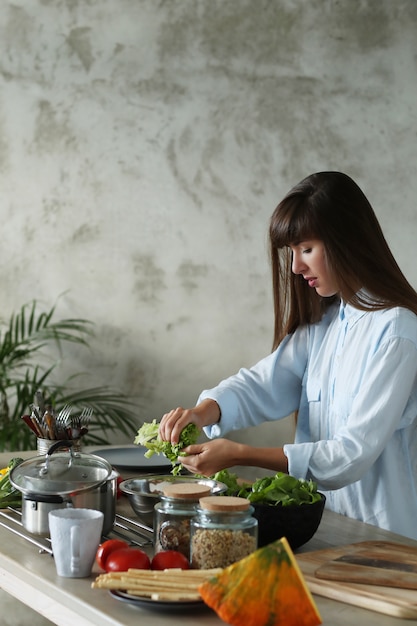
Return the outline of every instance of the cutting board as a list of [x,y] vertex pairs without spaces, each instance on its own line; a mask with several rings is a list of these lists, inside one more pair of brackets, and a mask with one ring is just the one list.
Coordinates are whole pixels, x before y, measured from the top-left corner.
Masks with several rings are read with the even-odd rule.
[[[403,619],[417,619],[417,587],[412,587],[417,581],[417,549],[399,543],[376,541],[368,541],[307,553],[296,554],[296,559],[312,593],[343,602]],[[392,582],[401,579],[402,576],[412,588],[393,587]]]

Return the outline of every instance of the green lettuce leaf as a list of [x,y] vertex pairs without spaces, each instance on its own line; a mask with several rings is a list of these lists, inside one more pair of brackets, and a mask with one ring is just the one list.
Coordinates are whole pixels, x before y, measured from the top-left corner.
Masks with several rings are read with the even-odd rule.
[[218,472],[212,478],[221,481],[227,485],[228,489],[225,495],[236,495],[247,498],[252,503],[262,503],[266,504],[287,506],[305,504],[311,504],[321,499],[321,497],[317,490],[317,485],[313,480],[298,479],[292,476],[282,472],[278,472],[273,476],[269,476],[258,479],[251,485],[243,485],[239,486],[236,475],[226,469]]
[[227,469],[223,469],[214,474],[211,478],[224,484],[227,486],[227,490],[222,494],[233,496],[240,495],[250,489],[251,485],[243,481],[239,481],[237,474],[231,472]]
[[12,485],[10,481],[10,473],[12,469],[21,463],[24,460],[20,457],[16,457],[11,459],[7,467],[7,472],[4,473],[0,480],[0,508],[7,508],[8,506],[15,507],[20,507],[22,500],[22,493]]
[[181,456],[182,449],[188,446],[196,443],[200,434],[200,429],[194,424],[188,424],[181,433],[179,443],[175,445],[168,441],[163,441],[159,436],[159,424],[155,419],[151,422],[145,422],[138,431],[134,440],[134,444],[143,446],[147,448],[147,452],[145,453],[145,457],[149,458],[156,454],[163,454],[171,463],[173,467],[171,472],[174,476],[180,474],[183,468],[182,464],[178,463],[178,456]]

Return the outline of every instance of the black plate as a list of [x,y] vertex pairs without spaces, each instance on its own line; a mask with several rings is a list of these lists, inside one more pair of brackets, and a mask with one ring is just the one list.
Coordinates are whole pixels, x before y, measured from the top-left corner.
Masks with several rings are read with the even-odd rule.
[[109,593],[115,598],[120,601],[126,602],[143,608],[161,611],[165,611],[180,610],[180,611],[189,610],[193,611],[204,608],[208,609],[209,607],[205,604],[203,600],[183,601],[165,601],[155,600],[148,597],[137,596],[131,595],[123,591],[115,590],[110,590]]
[[112,447],[94,450],[91,453],[105,459],[114,467],[122,469],[127,469],[139,471],[144,471],[150,473],[167,473],[172,469],[172,465],[168,459],[163,455],[154,455],[150,458],[145,457],[146,448],[142,446],[132,445],[127,445],[119,447]]

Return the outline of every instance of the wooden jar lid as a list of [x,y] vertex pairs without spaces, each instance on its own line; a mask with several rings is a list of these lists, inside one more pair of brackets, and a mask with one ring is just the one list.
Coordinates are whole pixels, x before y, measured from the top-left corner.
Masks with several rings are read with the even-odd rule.
[[168,497],[194,500],[198,500],[204,496],[208,496],[211,492],[211,488],[205,484],[197,483],[189,483],[186,482],[182,483],[174,483],[164,488],[164,495]]
[[250,501],[246,498],[231,496],[210,496],[206,497],[202,497],[199,502],[202,509],[213,511],[221,511],[225,512],[230,511],[243,511],[248,509],[250,505]]

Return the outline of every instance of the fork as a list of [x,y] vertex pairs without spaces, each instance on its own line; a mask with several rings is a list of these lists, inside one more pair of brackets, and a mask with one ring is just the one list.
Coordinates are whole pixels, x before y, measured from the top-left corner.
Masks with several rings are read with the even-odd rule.
[[93,414],[94,410],[90,407],[85,407],[87,408],[84,408],[79,418],[80,425],[83,426],[84,424],[84,426],[88,425],[89,422]]
[[55,423],[57,431],[59,435],[67,435],[67,429],[69,425],[69,420],[73,407],[68,404],[61,409],[56,418]]
[[61,424],[65,426],[68,422],[68,418],[69,418],[73,408],[70,404],[66,404],[60,411],[57,416],[56,419],[57,423]]

